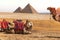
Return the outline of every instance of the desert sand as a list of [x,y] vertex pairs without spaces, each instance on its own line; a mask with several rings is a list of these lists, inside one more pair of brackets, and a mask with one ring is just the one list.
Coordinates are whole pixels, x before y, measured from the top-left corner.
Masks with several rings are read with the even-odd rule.
[[32,33],[30,34],[7,34],[4,32],[0,32],[0,40],[60,40],[60,22],[56,21],[48,14],[29,14],[23,13],[25,14],[21,13],[9,13],[7,12],[3,13],[5,12],[0,12],[1,14],[0,15],[0,19],[2,22],[2,19],[5,19],[11,22],[15,19],[23,19],[24,22],[27,18],[28,19],[32,22],[33,22],[33,24]]

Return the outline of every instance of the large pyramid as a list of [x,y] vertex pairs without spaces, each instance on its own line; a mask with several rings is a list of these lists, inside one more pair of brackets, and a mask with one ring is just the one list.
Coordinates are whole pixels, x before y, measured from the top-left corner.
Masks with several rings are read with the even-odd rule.
[[21,13],[21,9],[22,10],[19,6],[14,12],[15,13]]
[[37,12],[29,3],[22,11],[22,13],[37,13]]

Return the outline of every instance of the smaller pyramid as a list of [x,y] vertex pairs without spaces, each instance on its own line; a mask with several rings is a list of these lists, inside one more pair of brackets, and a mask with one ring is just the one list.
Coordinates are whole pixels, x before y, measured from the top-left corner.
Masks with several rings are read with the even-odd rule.
[[15,13],[21,13],[21,9],[22,10],[19,6],[14,12]]
[[37,11],[29,4],[20,12],[25,13],[37,13]]

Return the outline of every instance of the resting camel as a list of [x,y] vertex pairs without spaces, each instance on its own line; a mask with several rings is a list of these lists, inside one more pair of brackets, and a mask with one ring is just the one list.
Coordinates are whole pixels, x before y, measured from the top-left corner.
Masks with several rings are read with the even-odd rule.
[[56,12],[56,9],[52,7],[48,7],[47,10],[48,10],[52,13],[49,13],[52,15],[53,19],[60,22],[60,14]]

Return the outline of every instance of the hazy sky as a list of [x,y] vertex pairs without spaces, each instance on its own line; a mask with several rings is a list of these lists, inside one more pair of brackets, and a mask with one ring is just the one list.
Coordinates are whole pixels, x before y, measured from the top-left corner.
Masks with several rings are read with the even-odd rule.
[[49,12],[47,9],[47,7],[51,7],[49,6],[53,7],[57,7],[55,8],[60,7],[60,0],[0,0],[0,12],[13,12],[16,8],[21,7],[22,9],[29,3],[39,12]]

